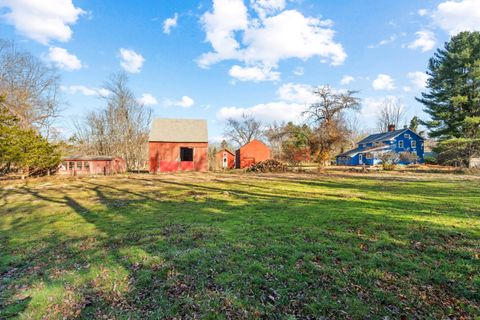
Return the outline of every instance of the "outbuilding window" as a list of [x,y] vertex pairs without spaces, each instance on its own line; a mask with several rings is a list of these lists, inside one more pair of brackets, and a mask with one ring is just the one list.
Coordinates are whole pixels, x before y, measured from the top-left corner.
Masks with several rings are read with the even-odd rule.
[[83,162],[79,161],[76,163],[77,167],[78,170],[82,170],[82,163]]
[[193,148],[184,147],[180,147],[180,161],[193,161]]
[[72,161],[70,161],[69,164],[69,170],[73,170],[74,166],[75,163]]
[[87,161],[85,162],[84,163],[84,168],[85,170],[89,170],[90,166],[89,162]]

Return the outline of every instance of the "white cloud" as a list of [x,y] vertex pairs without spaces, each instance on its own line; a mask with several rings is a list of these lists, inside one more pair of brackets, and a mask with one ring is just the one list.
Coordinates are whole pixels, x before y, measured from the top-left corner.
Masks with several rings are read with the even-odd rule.
[[147,93],[144,93],[138,100],[139,103],[144,105],[147,106],[153,106],[158,104],[158,102],[156,98],[151,94]]
[[421,49],[422,52],[426,52],[431,50],[435,47],[436,43],[436,39],[435,35],[432,31],[426,30],[422,30],[415,33],[418,38],[408,45],[408,48],[413,49]]
[[5,21],[14,26],[19,33],[29,38],[46,45],[53,40],[64,42],[70,40],[72,33],[70,26],[76,23],[80,15],[86,13],[81,9],[74,6],[72,0],[50,0],[46,1],[30,0],[0,0],[0,8],[8,8],[6,13],[2,16]]
[[132,73],[138,73],[140,72],[142,67],[145,60],[143,56],[133,50],[121,48],[120,50],[120,54],[121,60],[120,64],[125,71]]
[[316,98],[312,92],[313,88],[311,85],[294,83],[288,83],[280,86],[276,92],[278,101],[258,104],[251,107],[238,107],[234,106],[222,107],[217,113],[217,118],[222,121],[230,118],[239,119],[244,113],[251,116],[266,123],[270,123],[276,121],[291,121],[297,123],[304,121],[302,114],[306,109],[308,105],[317,101]]
[[298,67],[294,69],[293,73],[298,76],[302,76],[304,73],[304,68],[302,67]]
[[409,86],[403,86],[403,88],[402,88],[404,92],[411,92],[412,90],[413,89]]
[[390,96],[378,98],[365,98],[362,102],[362,108],[360,112],[360,117],[367,122],[372,123],[371,119],[375,120],[378,116],[382,108],[385,103],[392,103],[400,105],[405,110],[405,106],[397,96],[388,95]]
[[419,16],[423,16],[422,17],[427,15],[428,14],[428,10],[426,9],[419,9],[417,12]]
[[164,101],[164,105],[168,107],[175,106],[186,108],[192,107],[194,104],[194,100],[191,98],[187,96],[182,96],[180,100],[165,99]]
[[394,90],[395,88],[395,83],[394,79],[390,76],[386,74],[379,74],[376,79],[372,82],[372,85],[375,90]]
[[344,75],[346,76],[343,76],[340,82],[343,85],[347,85],[356,80],[355,79],[354,77],[349,75]]
[[170,34],[172,28],[177,27],[178,15],[176,12],[173,17],[169,18],[166,19],[163,24],[163,32],[166,34]]
[[297,58],[305,60],[315,56],[320,57],[322,62],[338,65],[342,64],[347,56],[342,45],[334,41],[334,30],[330,28],[333,23],[329,20],[321,20],[317,18],[307,17],[295,10],[284,10],[286,1],[264,0],[252,1],[252,5],[259,18],[249,18],[247,8],[242,0],[214,0],[212,12],[206,12],[201,20],[206,33],[206,39],[211,45],[213,50],[202,55],[198,60],[199,67],[207,67],[223,60],[236,60],[245,63],[246,68],[277,69],[279,61],[291,58]]
[[280,79],[280,73],[275,71],[270,68],[265,67],[261,68],[257,66],[251,67],[242,67],[235,64],[229,71],[229,75],[234,78],[240,81],[251,81],[255,82],[268,81],[275,81]]
[[392,43],[397,39],[397,35],[395,34],[394,34],[389,37],[389,38],[382,40],[376,44],[372,45],[370,45],[367,47],[371,49],[380,47],[390,43]]
[[66,49],[58,47],[50,47],[48,53],[46,57],[50,61],[58,68],[70,71],[78,70],[82,68],[82,64],[80,60],[73,54],[69,53]]
[[450,35],[454,35],[462,31],[480,31],[480,1],[476,0],[464,0],[460,1],[445,1],[439,4],[436,9],[432,14],[432,18],[439,27],[450,33]]
[[305,84],[301,84],[287,83],[279,87],[277,91],[277,95],[280,100],[301,104],[303,105],[312,103],[317,100],[313,92],[313,87]]
[[75,94],[79,93],[84,95],[87,96],[108,96],[110,93],[110,91],[104,88],[95,88],[89,87],[82,85],[73,85],[69,86],[61,86],[61,90],[69,93],[70,94]]
[[429,77],[425,72],[416,71],[418,72],[409,72],[407,75],[407,76],[411,81],[414,86],[419,89],[421,89],[425,88],[427,84],[427,79],[428,81]]
[[201,67],[206,67],[222,60],[231,59],[240,59],[240,53],[236,51],[241,47],[235,38],[235,31],[245,30],[249,23],[248,18],[247,9],[242,0],[217,0],[213,2],[213,12],[207,12],[202,16],[201,21],[205,29],[206,35],[206,39],[211,45],[214,51],[202,55],[198,62]]
[[266,16],[271,15],[279,11],[284,9],[286,5],[286,0],[251,0],[252,6],[253,9],[257,12],[258,16],[263,20]]
[[249,108],[235,107],[222,107],[218,112],[216,117],[220,120],[225,120],[230,118],[239,119],[244,114],[248,115],[265,122],[282,121],[290,121],[297,122],[302,119],[302,113],[305,109],[305,105],[302,104],[290,103],[283,101],[276,102],[272,102],[263,104],[259,104]]

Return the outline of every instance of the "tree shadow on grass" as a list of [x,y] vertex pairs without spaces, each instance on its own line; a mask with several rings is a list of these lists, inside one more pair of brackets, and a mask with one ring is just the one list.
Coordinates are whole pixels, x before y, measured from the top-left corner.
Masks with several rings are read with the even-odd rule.
[[[270,191],[258,192],[234,189],[231,185],[212,186],[158,180],[164,189],[195,190],[194,194],[187,193],[173,198],[165,197],[160,199],[124,188],[92,183],[88,189],[101,204],[102,209],[90,209],[87,200],[66,195],[60,200],[33,190],[32,197],[58,205],[66,205],[105,235],[77,258],[79,246],[83,246],[86,239],[74,239],[70,245],[60,233],[39,241],[49,244],[42,253],[32,256],[27,253],[20,263],[38,263],[38,257],[60,254],[68,257],[41,268],[47,270],[57,264],[60,269],[63,264],[90,263],[89,269],[110,259],[110,268],[120,267],[128,276],[129,288],[121,295],[92,288],[80,288],[80,316],[86,318],[102,315],[156,318],[163,316],[196,316],[254,317],[256,313],[268,317],[290,314],[298,317],[317,316],[341,317],[396,316],[403,313],[411,316],[446,315],[445,302],[459,315],[465,302],[478,310],[478,294],[467,280],[475,263],[471,250],[479,243],[465,230],[432,223],[421,226],[391,213],[410,204],[403,200],[370,202],[353,199],[315,199],[288,194],[276,195]],[[52,283],[45,275],[20,276],[14,281]],[[437,246],[439,238],[449,242],[447,247]],[[449,281],[451,272],[459,277],[454,284]],[[14,299],[14,289],[7,298]]]

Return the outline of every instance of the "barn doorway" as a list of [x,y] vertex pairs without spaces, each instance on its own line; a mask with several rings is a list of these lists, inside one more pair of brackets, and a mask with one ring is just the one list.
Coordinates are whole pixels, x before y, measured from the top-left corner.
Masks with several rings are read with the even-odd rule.
[[189,162],[193,161],[193,148],[184,147],[180,147],[180,161],[185,162]]

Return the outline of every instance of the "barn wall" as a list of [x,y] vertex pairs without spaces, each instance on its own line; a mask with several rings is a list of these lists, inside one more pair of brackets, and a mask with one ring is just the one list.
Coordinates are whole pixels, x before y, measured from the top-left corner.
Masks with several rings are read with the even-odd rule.
[[237,165],[236,163],[237,168],[245,168],[255,163],[269,159],[270,159],[270,149],[266,145],[259,141],[254,140],[249,143],[245,145],[238,150],[239,155],[237,155],[238,161]]
[[[191,171],[191,170],[200,171],[206,171],[208,167],[207,151],[208,143],[199,142],[195,143],[185,142],[186,143],[168,142],[149,142],[149,171],[153,173],[156,172],[170,172],[182,170]],[[180,162],[180,147],[185,147],[194,148],[194,159],[193,163],[189,162]]]

